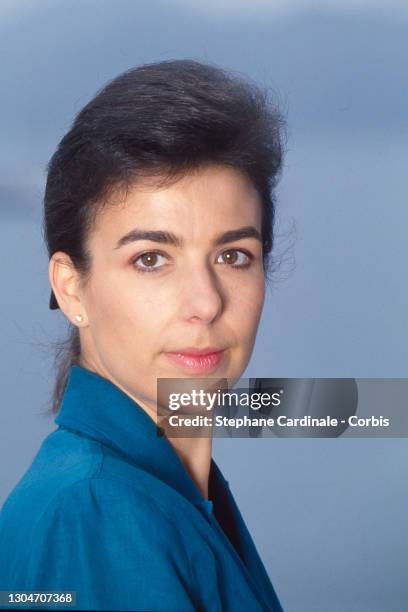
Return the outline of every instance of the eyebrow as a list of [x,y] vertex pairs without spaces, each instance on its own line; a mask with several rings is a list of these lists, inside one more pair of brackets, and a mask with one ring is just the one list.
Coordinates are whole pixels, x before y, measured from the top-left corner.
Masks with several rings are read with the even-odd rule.
[[[177,247],[183,247],[183,242],[182,238],[170,232],[157,230],[140,230],[134,229],[119,239],[114,248],[117,249],[127,244],[141,240],[147,240]],[[246,238],[254,238],[258,240],[262,243],[263,242],[261,234],[254,226],[246,226],[241,228],[230,230],[216,237],[213,245],[218,246]]]

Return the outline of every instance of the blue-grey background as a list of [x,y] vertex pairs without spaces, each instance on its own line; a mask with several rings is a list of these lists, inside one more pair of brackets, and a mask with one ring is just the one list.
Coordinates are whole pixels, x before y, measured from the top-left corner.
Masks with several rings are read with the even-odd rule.
[[[51,418],[43,416],[52,384],[53,341],[64,336],[66,328],[61,313],[48,310],[47,260],[41,234],[41,203],[46,163],[76,113],[105,82],[127,68],[144,62],[186,57],[214,62],[247,75],[273,91],[287,114],[289,129],[288,151],[279,192],[278,252],[283,263],[269,292],[253,356],[246,377],[408,377],[407,194],[408,12],[402,0],[334,0],[328,3],[305,0],[210,0],[206,2],[143,0],[2,0],[0,7],[0,219],[1,319],[0,504],[26,469],[45,435],[55,427]],[[408,518],[407,473],[408,441],[404,439],[270,439],[215,439],[215,457],[227,477],[282,602],[287,612],[400,612],[408,610]]]

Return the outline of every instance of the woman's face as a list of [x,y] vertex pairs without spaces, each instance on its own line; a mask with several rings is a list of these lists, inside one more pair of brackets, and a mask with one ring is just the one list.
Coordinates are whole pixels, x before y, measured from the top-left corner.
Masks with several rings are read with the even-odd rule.
[[[88,324],[80,328],[83,364],[116,384],[141,403],[153,407],[156,403],[156,378],[214,377],[240,378],[251,356],[264,299],[264,275],[262,258],[260,197],[250,181],[238,171],[223,166],[211,166],[184,177],[170,187],[159,189],[139,183],[116,205],[107,207],[101,212],[89,237],[88,246],[92,259],[91,278],[80,295]],[[211,356],[190,356],[193,348],[207,350]]]

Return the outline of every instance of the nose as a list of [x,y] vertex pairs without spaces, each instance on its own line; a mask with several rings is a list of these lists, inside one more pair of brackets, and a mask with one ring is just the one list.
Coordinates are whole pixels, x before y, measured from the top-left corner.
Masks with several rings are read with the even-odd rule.
[[179,311],[183,319],[194,322],[210,323],[219,317],[223,309],[224,302],[220,280],[214,272],[207,266],[203,264],[199,269],[196,264],[186,275],[184,279],[183,287],[180,292],[180,296]]

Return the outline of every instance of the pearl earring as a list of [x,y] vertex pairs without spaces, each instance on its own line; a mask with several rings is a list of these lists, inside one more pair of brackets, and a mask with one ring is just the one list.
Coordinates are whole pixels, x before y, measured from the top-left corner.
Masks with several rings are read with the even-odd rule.
[[80,314],[76,314],[78,315],[75,315],[75,318],[78,323],[82,322],[83,318],[84,317]]

